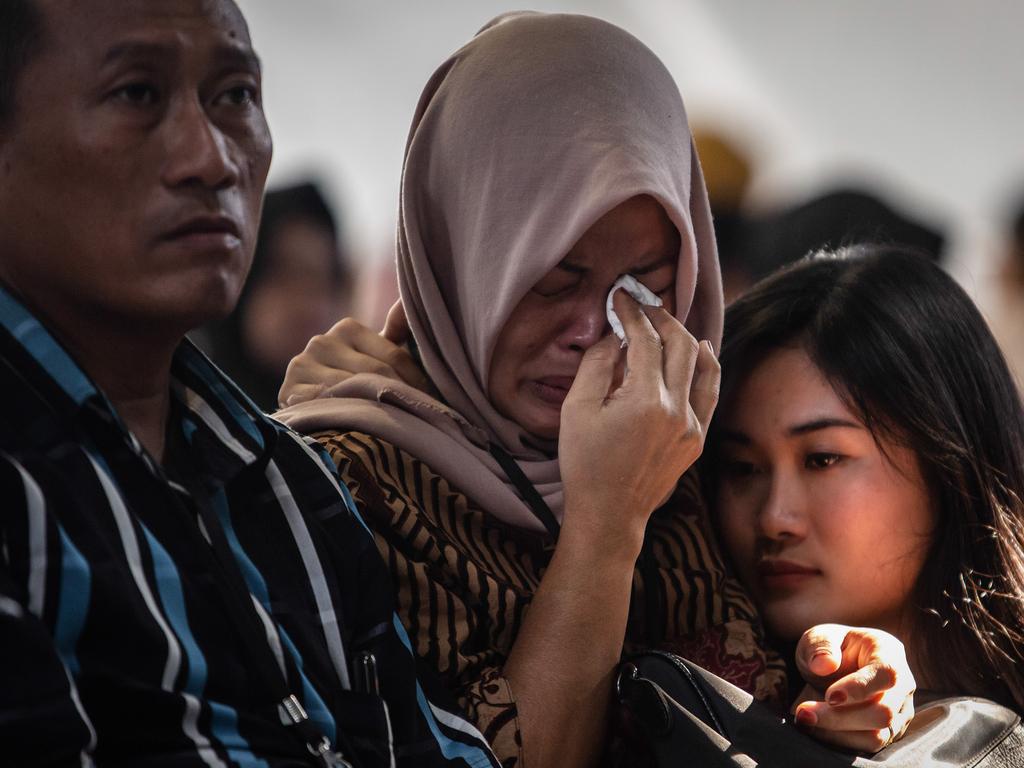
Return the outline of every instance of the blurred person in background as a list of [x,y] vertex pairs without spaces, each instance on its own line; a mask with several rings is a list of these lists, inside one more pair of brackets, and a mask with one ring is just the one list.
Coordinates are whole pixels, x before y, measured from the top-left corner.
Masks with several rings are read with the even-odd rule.
[[998,283],[993,302],[987,313],[993,333],[1000,345],[1017,382],[1018,388],[1024,390],[1024,193],[1018,199],[1008,218],[1007,235],[1002,257],[998,270]]
[[759,280],[781,267],[794,262],[817,250],[865,242],[883,243],[912,249],[938,262],[941,258],[946,238],[941,230],[910,215],[875,191],[854,187],[838,186],[776,212],[749,219],[743,231],[742,243],[737,246],[737,261],[743,264],[754,280]]
[[748,212],[747,197],[756,168],[752,150],[725,132],[711,126],[694,129],[694,140],[705,176],[721,267],[724,298],[727,305],[739,297],[754,283],[783,266],[792,263],[817,250],[864,242],[886,243],[910,248],[937,261],[941,259],[946,238],[942,230],[918,217],[907,215],[903,206],[875,190],[855,185],[835,185],[802,200],[776,205],[761,214]]
[[277,394],[290,359],[301,351],[311,337],[329,328],[339,315],[347,311],[353,278],[352,271],[339,244],[336,220],[318,187],[311,182],[269,191],[266,195],[253,265],[235,311],[224,320],[206,327],[196,340],[219,366],[265,411],[273,410],[277,403]]
[[697,126],[693,131],[693,139],[704,173],[713,220],[722,276],[724,300],[728,304],[748,288],[753,279],[753,271],[744,256],[743,243],[747,219],[743,206],[753,173],[751,153],[738,142],[715,128]]

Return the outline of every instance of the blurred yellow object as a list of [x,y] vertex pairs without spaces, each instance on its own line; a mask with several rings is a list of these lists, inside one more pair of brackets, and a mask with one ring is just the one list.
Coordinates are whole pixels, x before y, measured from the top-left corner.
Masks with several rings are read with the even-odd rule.
[[694,140],[703,171],[712,209],[736,210],[740,207],[751,177],[751,162],[748,156],[737,144],[713,129],[697,127],[693,131]]

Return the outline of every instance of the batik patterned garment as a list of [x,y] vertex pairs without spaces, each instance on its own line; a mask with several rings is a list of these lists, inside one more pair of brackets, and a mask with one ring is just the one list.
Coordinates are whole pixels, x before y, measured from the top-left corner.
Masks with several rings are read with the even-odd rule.
[[[107,765],[162,768],[294,768],[315,765],[306,744],[284,720],[270,678],[282,682],[308,714],[316,732],[362,766],[494,766],[489,750],[444,689],[416,676],[408,639],[393,611],[392,591],[384,565],[330,461],[317,446],[259,413],[193,346],[184,342],[174,358],[172,403],[165,462],[157,465],[123,424],[107,399],[37,319],[0,288],[0,388],[6,400],[0,416],[0,763],[7,766]],[[358,686],[355,662],[373,656],[380,696],[367,679]],[[253,663],[252,650],[264,649],[268,664]]]
[[[419,460],[391,444],[360,432],[315,434],[328,451],[373,532],[397,588],[398,614],[407,628],[415,653],[439,672],[506,767],[521,763],[521,740],[516,718],[515,695],[501,671],[555,546],[550,536],[513,527],[493,518]],[[763,700],[778,700],[784,690],[784,664],[766,648],[756,613],[741,587],[726,571],[711,536],[695,475],[685,477],[672,499],[652,516],[641,561],[635,572],[624,654],[655,646],[677,651]]]

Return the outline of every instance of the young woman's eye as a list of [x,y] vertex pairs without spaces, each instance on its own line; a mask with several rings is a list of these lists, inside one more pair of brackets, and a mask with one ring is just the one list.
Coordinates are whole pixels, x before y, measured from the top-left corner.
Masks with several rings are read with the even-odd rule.
[[135,106],[149,106],[155,104],[159,99],[159,92],[157,88],[151,84],[146,82],[134,82],[121,86],[113,91],[113,97],[122,102]]
[[810,469],[826,469],[838,463],[843,458],[839,454],[831,453],[814,453],[807,456],[804,464]]

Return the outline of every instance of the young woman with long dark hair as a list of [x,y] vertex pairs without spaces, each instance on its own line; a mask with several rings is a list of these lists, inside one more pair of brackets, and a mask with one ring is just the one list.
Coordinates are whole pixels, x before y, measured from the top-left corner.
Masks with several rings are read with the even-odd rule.
[[[1024,707],[1024,409],[1008,367],[981,314],[961,288],[931,261],[890,247],[860,246],[812,256],[764,280],[727,309],[722,352],[722,395],[703,464],[718,526],[734,563],[775,639],[794,642],[807,627],[828,622],[881,627],[903,640],[920,692],[980,696],[1019,710]],[[796,719],[814,726],[823,709],[809,706]]]

